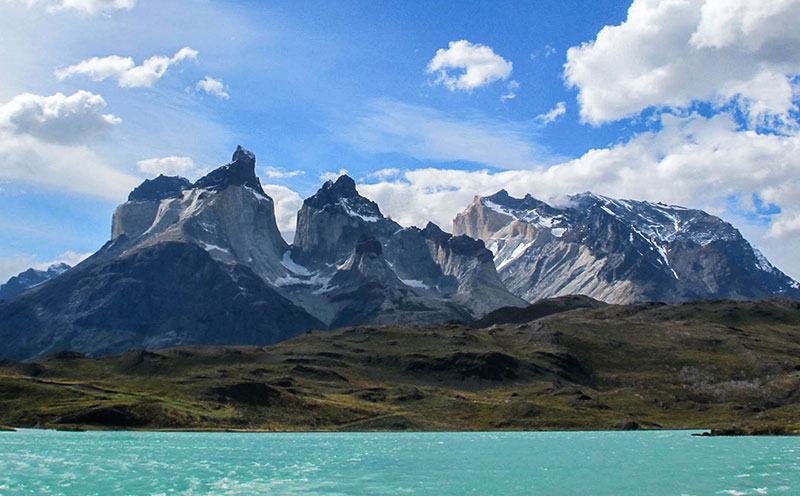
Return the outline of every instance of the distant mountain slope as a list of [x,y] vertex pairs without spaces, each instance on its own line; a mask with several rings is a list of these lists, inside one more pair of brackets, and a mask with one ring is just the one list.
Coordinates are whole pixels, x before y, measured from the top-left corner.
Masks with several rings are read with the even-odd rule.
[[560,295],[581,294],[608,302],[664,301],[671,302],[710,298],[748,299],[775,296],[800,297],[800,285],[774,267],[730,224],[702,211],[649,202],[613,199],[589,193],[570,196],[563,206],[555,207],[529,196],[519,199],[501,191],[489,197],[476,197],[472,204],[454,219],[453,232],[482,239],[493,253],[498,272],[508,290],[529,301]]
[[186,344],[272,344],[310,329],[325,329],[324,325],[275,291],[244,265],[226,267],[213,260],[206,251],[195,245],[178,242],[162,242],[142,249],[111,257],[118,248],[111,243],[97,254],[61,276],[0,305],[0,338],[3,344],[2,357],[27,359],[62,350],[75,350],[94,355],[117,353],[133,347],[154,348]]
[[63,263],[58,263],[50,266],[45,270],[30,268],[11,278],[4,284],[0,285],[0,301],[9,299],[31,288],[44,283],[70,269],[70,265]]
[[118,207],[113,217],[112,240],[93,256],[61,276],[0,304],[0,356],[26,358],[66,348],[94,354],[117,352],[132,346],[154,348],[183,344],[271,344],[310,329],[324,329],[328,326],[282,295],[269,281],[290,273],[282,262],[289,249],[279,232],[275,221],[273,200],[265,195],[255,174],[255,156],[239,146],[230,161],[192,184],[184,178],[161,176],[143,183],[131,192],[128,201]]

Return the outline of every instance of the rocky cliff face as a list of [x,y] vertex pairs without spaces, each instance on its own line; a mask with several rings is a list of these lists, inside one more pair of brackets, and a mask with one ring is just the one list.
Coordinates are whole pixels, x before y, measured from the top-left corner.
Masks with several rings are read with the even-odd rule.
[[11,278],[4,284],[0,285],[0,301],[9,299],[29,289],[42,284],[60,275],[71,268],[68,264],[62,263],[50,265],[46,270],[30,268]]
[[402,228],[399,224],[383,216],[377,204],[359,195],[354,182],[349,176],[343,175],[335,181],[327,181],[316,194],[305,200],[301,209],[298,213],[296,231],[292,256],[300,263],[316,268],[339,262],[350,254],[361,237],[369,234],[383,240]]
[[483,239],[494,255],[494,261],[501,278],[511,292],[529,301],[555,296],[581,293],[607,302],[620,303],[654,300],[671,302],[707,298],[760,298],[774,296],[800,296],[797,283],[774,267],[729,224],[705,212],[676,206],[629,200],[617,200],[589,193],[571,196],[564,207],[553,207],[528,195],[522,199],[514,198],[503,191],[488,197],[476,197],[472,204],[454,219],[453,231]]
[[428,289],[400,279],[395,271],[384,257],[382,244],[378,239],[370,235],[364,235],[358,241],[352,253],[337,269],[328,283],[327,302],[337,307],[331,327],[337,327],[367,323],[400,325],[404,322],[412,322],[416,324],[438,322],[449,320],[468,321],[472,320],[472,315],[466,308]]
[[250,152],[238,146],[230,163],[221,166],[191,185],[183,178],[161,176],[145,182],[131,193],[129,201],[119,206],[114,214],[112,226],[112,240],[125,235],[130,251],[168,241],[184,242],[199,246],[207,251],[214,259],[227,264],[238,263],[249,267],[257,274],[269,282],[288,273],[280,261],[289,248],[281,236],[276,223],[273,200],[265,194],[255,173],[255,156]]
[[69,273],[0,305],[0,340],[8,344],[4,354],[21,359],[67,348],[94,354],[122,351],[128,347],[156,347],[186,344],[267,344],[287,338],[306,330],[361,324],[419,324],[452,320],[469,321],[499,307],[526,304],[504,289],[492,262],[492,255],[480,241],[448,235],[432,224],[423,229],[404,228],[382,215],[376,204],[358,194],[354,181],[346,175],[327,183],[314,195],[306,200],[298,216],[296,243],[290,248],[277,229],[273,200],[265,194],[255,173],[255,156],[239,146],[230,161],[193,183],[181,177],[160,176],[143,182],[114,213],[111,239],[102,249]]
[[500,279],[494,266],[491,252],[486,249],[483,242],[466,236],[454,236],[443,231],[433,223],[428,223],[424,230],[410,228],[394,234],[387,244],[387,256],[403,279],[418,282],[424,286],[435,288],[441,294],[449,297],[469,310],[472,315],[477,317],[503,306],[523,306],[525,302],[509,293]]
[[265,195],[255,174],[255,156],[239,146],[229,162],[192,184],[184,178],[160,176],[138,186],[114,213],[111,242],[78,267],[7,302],[0,304],[0,339],[6,346],[3,355],[24,358],[65,348],[96,354],[123,351],[129,347],[157,347],[184,344],[269,344],[308,330],[328,327],[281,294],[271,282],[289,273],[282,262],[289,249],[276,227],[273,200]]
[[[481,242],[465,237],[452,237],[431,223],[424,229],[402,227],[390,219],[384,217],[375,203],[359,195],[353,180],[346,175],[334,182],[329,181],[313,196],[307,199],[299,213],[291,261],[301,265],[286,282],[285,287],[319,318],[334,325],[353,325],[345,299],[357,305],[368,295],[371,302],[380,301],[367,317],[359,316],[357,322],[432,322],[446,320],[468,320],[500,307],[526,304],[506,291],[496,273],[491,254]],[[364,289],[353,289],[360,284]]]

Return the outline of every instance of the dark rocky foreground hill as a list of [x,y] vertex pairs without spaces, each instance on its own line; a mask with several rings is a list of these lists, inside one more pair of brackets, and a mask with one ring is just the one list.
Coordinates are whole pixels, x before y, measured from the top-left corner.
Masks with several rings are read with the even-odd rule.
[[800,303],[788,300],[746,302],[712,301],[680,304],[598,305],[588,300],[561,300],[541,302],[534,313],[548,314],[520,324],[519,314],[494,313],[491,327],[478,329],[458,324],[413,327],[363,326],[328,332],[313,332],[269,347],[183,347],[154,351],[132,350],[122,354],[96,359],[64,351],[33,362],[0,361],[0,425],[84,428],[326,430],[479,430],[719,428],[731,432],[798,433],[800,417]]

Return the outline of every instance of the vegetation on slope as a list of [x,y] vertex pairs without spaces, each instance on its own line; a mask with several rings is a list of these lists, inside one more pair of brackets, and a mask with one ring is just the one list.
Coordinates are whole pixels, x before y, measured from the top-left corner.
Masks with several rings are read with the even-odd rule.
[[270,347],[188,347],[154,351],[133,350],[120,355],[94,359],[64,351],[36,363],[0,362],[0,424],[20,427],[184,429],[305,430],[511,430],[676,428],[711,428],[730,433],[796,433],[800,425],[800,302],[785,300],[751,302],[710,301],[675,305],[581,306],[523,323],[505,323],[495,314],[493,326],[481,329],[455,324],[420,327],[366,326],[331,332],[313,332]]

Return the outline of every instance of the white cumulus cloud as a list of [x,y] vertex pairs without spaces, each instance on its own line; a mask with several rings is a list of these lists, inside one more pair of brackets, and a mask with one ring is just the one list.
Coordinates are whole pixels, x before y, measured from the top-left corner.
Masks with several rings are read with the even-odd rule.
[[80,75],[86,76],[95,81],[102,81],[108,78],[116,79],[120,87],[152,87],[166,72],[170,66],[187,59],[196,59],[198,52],[190,47],[183,47],[171,57],[163,56],[152,56],[137,66],[132,57],[123,57],[116,55],[104,57],[95,57],[82,61],[77,64],[64,68],[55,71],[55,76],[60,80]]
[[480,171],[428,168],[407,171],[397,180],[361,185],[359,189],[368,192],[394,218],[407,224],[419,224],[430,218],[447,227],[455,214],[467,205],[475,194],[491,194],[503,188],[516,195],[532,194],[546,201],[588,190],[608,196],[669,202],[694,207],[719,209],[731,194],[757,192],[765,202],[779,204],[788,218],[800,212],[800,199],[794,193],[800,186],[800,134],[785,136],[738,131],[731,117],[723,113],[710,119],[695,114],[684,118],[667,114],[662,117],[662,130],[642,133],[627,142],[608,148],[591,150],[579,158],[548,167],[532,170]]
[[23,94],[0,106],[0,180],[11,181],[20,181],[118,201],[140,180],[136,177],[112,167],[109,162],[87,146],[91,138],[104,132],[118,123],[120,119],[111,114],[104,114],[106,103],[102,97],[86,91],[79,91],[70,96],[59,94],[48,96]]
[[451,41],[447,49],[439,49],[428,65],[427,72],[431,74],[436,74],[436,83],[443,84],[452,91],[460,90],[470,92],[476,88],[487,85],[495,81],[508,79],[512,72],[513,64],[494,52],[491,47],[480,44],[474,44],[466,40]]
[[201,90],[208,94],[213,95],[226,100],[230,98],[227,87],[221,79],[217,79],[207,76],[205,78],[197,82],[196,89]]
[[137,166],[140,171],[150,176],[156,176],[160,174],[171,176],[177,175],[186,177],[196,171],[194,162],[190,157],[176,156],[167,156],[169,157],[154,158],[137,161]]
[[397,168],[385,168],[373,172],[368,174],[368,177],[380,180],[385,180],[399,175],[401,171]]
[[90,137],[103,132],[122,121],[112,114],[105,113],[106,103],[102,96],[81,90],[69,96],[58,93],[48,96],[25,93],[17,96],[7,103],[0,106],[0,130],[14,134],[29,135],[45,141],[66,144],[84,141]]
[[582,119],[595,125],[636,115],[649,107],[687,107],[698,100],[721,104],[736,102],[750,117],[752,123],[785,119],[794,108],[792,77],[800,73],[800,31],[796,28],[800,15],[800,0],[633,0],[626,21],[619,25],[604,27],[591,42],[568,49],[565,76],[568,85],[578,88]]
[[337,172],[333,172],[331,171],[322,173],[319,177],[321,180],[328,181],[328,180],[333,181],[337,180],[340,176],[348,174],[348,169],[341,169]]
[[268,184],[263,185],[264,190],[275,202],[275,212],[277,224],[284,239],[290,243],[293,241],[296,227],[296,219],[297,213],[302,206],[303,200],[298,193],[284,186]]

